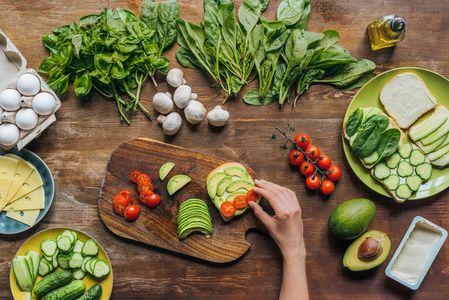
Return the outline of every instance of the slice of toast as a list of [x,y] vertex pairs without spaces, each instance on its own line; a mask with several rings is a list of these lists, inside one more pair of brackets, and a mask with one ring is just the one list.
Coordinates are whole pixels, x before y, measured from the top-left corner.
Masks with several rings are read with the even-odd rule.
[[385,84],[380,93],[379,97],[387,112],[396,122],[400,128],[404,129],[408,128],[423,114],[437,106],[437,101],[427,87],[423,80],[415,74],[410,72],[406,72],[395,76]]

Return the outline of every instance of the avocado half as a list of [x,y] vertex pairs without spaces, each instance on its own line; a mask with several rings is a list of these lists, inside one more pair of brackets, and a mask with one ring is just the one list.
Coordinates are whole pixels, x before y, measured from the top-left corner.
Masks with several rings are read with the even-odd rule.
[[[343,265],[353,271],[365,271],[376,267],[383,263],[389,255],[391,248],[391,242],[387,234],[376,230],[371,230],[366,232],[358,238],[352,242],[346,251],[343,260]],[[370,242],[371,249],[367,250],[365,246]],[[365,250],[365,256],[369,259],[363,259],[363,254],[360,253]],[[366,255],[368,251],[373,252],[369,255]],[[365,241],[365,245],[361,246]],[[373,251],[373,247],[377,251]],[[372,257],[372,259],[368,258]],[[372,239],[374,240],[367,240]]]

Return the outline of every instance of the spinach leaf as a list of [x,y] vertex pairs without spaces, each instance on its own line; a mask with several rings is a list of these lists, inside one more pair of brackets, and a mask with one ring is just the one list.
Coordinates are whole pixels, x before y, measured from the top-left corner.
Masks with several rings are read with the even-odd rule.
[[377,153],[378,151],[379,157],[375,164],[376,164],[384,158],[387,157],[391,156],[397,149],[398,148],[401,135],[400,131],[396,128],[391,128],[389,129],[384,131],[381,136],[380,142],[377,148]]
[[327,83],[331,83],[339,88],[343,88],[348,86],[354,83],[360,79],[363,75],[371,74],[374,70],[376,66],[372,61],[365,59],[360,59],[356,61],[358,62],[346,63],[341,67],[336,70],[333,78],[329,79],[316,80],[315,82]]
[[364,122],[360,131],[355,139],[353,144],[352,149],[355,155],[363,158],[369,156],[375,151],[376,151],[381,139],[382,132],[388,127],[389,121],[388,117],[381,115],[374,115],[367,118]]
[[261,99],[259,96],[259,92],[257,88],[255,88],[245,93],[243,97],[243,101],[247,104],[257,106],[263,106],[268,105],[272,103],[276,100],[276,98],[272,93],[271,91],[268,91],[265,96]]
[[157,7],[158,7],[157,3],[152,0],[147,0],[142,4],[141,11],[139,17],[139,19],[147,25],[150,30],[157,30],[158,20],[158,14]]
[[168,0],[159,4],[157,8],[157,40],[160,50],[160,54],[165,49],[169,47],[176,41],[177,33],[175,22],[180,16],[180,10],[179,5],[176,0]]
[[356,133],[357,133],[362,123],[364,115],[363,110],[362,108],[358,108],[349,116],[345,126],[345,131],[348,136],[351,137]]
[[361,76],[359,80],[343,88],[343,90],[344,90],[348,91],[356,88],[362,87],[369,81],[375,77],[377,75],[374,73],[370,74],[369,74]]
[[[310,4],[309,0],[284,0],[278,5],[277,15],[277,19],[283,21],[286,26],[293,26],[299,29],[307,29],[308,17],[310,13]],[[301,24],[298,24],[298,26],[294,26],[300,21],[301,19]]]

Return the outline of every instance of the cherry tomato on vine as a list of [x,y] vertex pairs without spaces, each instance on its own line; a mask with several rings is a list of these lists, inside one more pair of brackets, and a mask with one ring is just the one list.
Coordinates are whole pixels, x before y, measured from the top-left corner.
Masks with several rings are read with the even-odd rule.
[[160,203],[161,199],[159,195],[154,193],[148,197],[146,201],[146,205],[151,208],[153,208],[157,206]]
[[313,174],[315,170],[315,166],[311,163],[308,161],[304,161],[300,166],[300,172],[305,176],[309,176]]
[[329,156],[325,155],[322,155],[318,157],[317,164],[319,168],[324,170],[329,168],[331,165],[331,160]]
[[126,208],[127,206],[128,208],[129,202],[131,200],[127,200],[124,195],[116,195],[113,199],[113,208],[114,212],[118,214],[123,215]]
[[131,191],[127,190],[122,190],[118,192],[117,195],[122,195],[128,200],[130,200],[132,196]]
[[141,193],[145,191],[153,191],[154,187],[153,186],[150,182],[145,181],[141,183],[140,183],[137,188],[139,193]]
[[248,201],[246,197],[246,195],[238,195],[233,199],[233,203],[236,209],[242,209],[246,207],[248,203]]
[[138,171],[133,171],[130,175],[130,180],[135,183],[137,183],[137,178],[142,174]]
[[290,164],[294,166],[298,166],[302,163],[304,159],[304,155],[298,150],[294,150],[290,152],[289,156],[289,160]]
[[257,195],[253,190],[249,190],[246,195],[247,200],[248,202],[255,201],[256,201],[258,197],[258,193]]
[[305,182],[307,187],[312,190],[313,190],[317,189],[320,185],[320,178],[316,175],[311,175],[307,177]]
[[298,147],[304,150],[305,149],[309,146],[310,140],[308,136],[304,134],[298,134],[294,139],[295,144],[299,146]]
[[336,181],[340,179],[342,175],[342,171],[341,170],[338,166],[334,165],[329,167],[329,173],[327,175],[328,178],[333,181]]
[[125,209],[124,214],[125,219],[129,221],[133,221],[137,219],[140,215],[141,211],[141,208],[137,205],[130,205]]
[[224,215],[222,216],[228,217],[228,218],[233,216],[235,213],[236,209],[234,205],[231,201],[226,201],[222,203],[220,207],[220,212]]
[[331,194],[334,190],[335,186],[333,182],[331,180],[325,179],[327,180],[323,180],[321,188],[321,192],[326,195],[327,195]]
[[150,196],[154,194],[154,192],[150,190],[146,190],[148,191],[142,191],[144,192],[140,193],[140,197],[139,198],[141,203],[146,204],[147,204],[147,200]]
[[315,161],[320,155],[320,149],[318,147],[311,145],[305,149],[305,151],[307,156],[313,161]]
[[137,184],[141,184],[141,183],[146,181],[150,183],[151,183],[151,178],[146,174],[140,174],[137,179],[137,183],[136,181]]

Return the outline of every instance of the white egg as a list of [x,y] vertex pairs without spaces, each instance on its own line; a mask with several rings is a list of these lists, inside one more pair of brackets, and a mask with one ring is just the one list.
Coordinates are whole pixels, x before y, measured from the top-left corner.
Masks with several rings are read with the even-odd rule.
[[14,145],[19,139],[19,133],[20,133],[19,129],[16,125],[12,124],[2,124],[4,125],[0,125],[0,143],[4,145],[9,146]]
[[20,101],[21,95],[17,90],[13,89],[4,89],[0,94],[0,105],[4,110],[13,111],[14,111],[20,108]]
[[52,94],[46,92],[42,92],[38,94],[33,98],[32,105],[33,108],[38,114],[43,115],[47,115],[54,111],[54,110],[56,106],[56,100]]
[[40,82],[38,78],[35,75],[31,74],[23,74],[18,78],[17,83],[17,88],[19,92],[26,96],[32,96],[37,94],[40,90]]
[[38,121],[38,116],[34,110],[29,108],[25,108],[18,111],[15,117],[15,122],[17,126],[21,129],[26,130],[30,130],[34,128],[37,125]]

